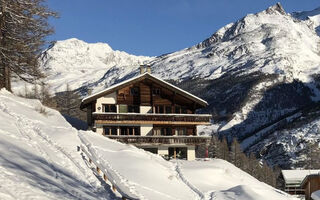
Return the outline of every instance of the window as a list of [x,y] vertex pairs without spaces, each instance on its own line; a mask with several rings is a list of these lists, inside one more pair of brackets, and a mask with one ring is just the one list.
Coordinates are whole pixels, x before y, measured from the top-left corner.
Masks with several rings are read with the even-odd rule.
[[153,108],[155,108],[155,113],[164,113],[164,106],[162,105],[157,105]]
[[117,112],[116,105],[114,104],[103,104],[103,112],[112,112],[116,113]]
[[179,106],[175,106],[175,113],[181,113],[181,107]]
[[140,113],[140,107],[137,105],[128,105],[128,112],[131,113]]
[[183,106],[182,108],[181,106],[181,113],[183,114],[187,114],[187,108]]
[[140,135],[140,127],[136,127],[122,126],[124,127],[120,127],[120,135]]
[[153,135],[158,136],[172,136],[172,128],[158,127],[156,128],[154,128],[153,131]]
[[159,88],[152,88],[152,94],[155,95],[160,95],[161,91],[161,89]]
[[174,108],[175,113],[180,114],[187,114],[187,107],[183,106],[175,106],[175,110]]
[[177,135],[181,136],[186,135],[186,128],[176,128],[175,131],[175,135]]
[[128,106],[126,105],[119,105],[119,113],[128,113]]
[[133,87],[131,88],[130,89],[130,94],[133,96],[138,96],[139,94],[139,87]]
[[117,127],[104,127],[104,135],[117,135]]
[[153,131],[153,135],[160,136],[161,134],[161,129],[159,128],[154,128]]
[[170,106],[165,106],[165,112],[168,113],[172,113],[172,107]]

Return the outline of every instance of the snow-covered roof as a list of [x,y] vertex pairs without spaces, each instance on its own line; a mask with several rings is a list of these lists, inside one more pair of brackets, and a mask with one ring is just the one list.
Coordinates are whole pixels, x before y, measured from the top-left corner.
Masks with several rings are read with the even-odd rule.
[[312,174],[316,174],[320,173],[320,169],[316,170],[282,170],[282,173],[286,184],[302,183],[302,182],[305,178],[307,176]]
[[82,100],[81,107],[84,107],[84,105],[92,101],[93,100],[111,92],[115,89],[121,87],[121,86],[137,80],[144,77],[157,81],[179,92],[185,96],[197,101],[199,103],[202,105],[208,105],[207,101],[204,100],[194,95],[163,80],[147,72],[144,73],[137,76],[124,81],[107,88],[99,92],[88,96],[83,99]]

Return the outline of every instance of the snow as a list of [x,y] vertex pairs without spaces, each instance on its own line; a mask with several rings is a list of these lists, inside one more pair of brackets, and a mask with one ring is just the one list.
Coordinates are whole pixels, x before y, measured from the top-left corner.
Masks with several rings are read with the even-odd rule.
[[320,200],[320,190],[318,190],[316,191],[311,194],[311,198],[314,200]]
[[304,20],[311,23],[311,26],[314,27],[315,30],[318,34],[320,37],[320,7],[311,11],[307,11],[297,12],[292,13],[292,16],[301,20]]
[[[94,43],[90,44],[75,38],[56,42],[42,54],[40,62],[42,69],[48,76],[45,80],[51,87],[51,91],[54,93],[65,91],[68,83],[71,90],[77,89],[83,86],[87,86],[93,84],[95,85],[95,91],[100,90],[105,88],[105,82],[110,84],[114,82],[116,78],[120,78],[134,70],[138,70],[139,65],[148,61],[150,57],[131,55],[125,52],[114,50],[106,43]],[[25,86],[20,81],[12,85],[15,92],[23,92]],[[105,81],[101,83],[100,79],[105,79]],[[32,86],[27,85],[30,89]],[[107,72],[108,76],[104,76]]]
[[128,191],[132,195],[141,199],[222,199],[237,199],[241,200],[254,199],[279,199],[294,199],[294,198],[261,182],[227,162],[219,159],[206,161],[202,160],[194,161],[183,161],[181,160],[168,162],[159,156],[144,151],[133,146],[119,143],[104,137],[86,132],[80,132],[80,138],[85,148],[96,162],[103,166],[103,171],[108,172],[110,176],[117,179],[118,186],[124,191]]
[[320,170],[282,170],[282,173],[286,183],[301,183],[305,177],[312,174],[316,174],[320,173]]
[[[57,111],[42,106],[38,100],[33,100],[21,98],[13,95],[5,90],[0,90],[0,149],[1,153],[0,158],[0,199],[102,199],[112,199],[113,195],[109,193],[86,165],[76,148],[80,143],[76,130],[71,127]],[[39,113],[41,107],[46,110],[47,114]]]
[[[15,96],[5,90],[0,90],[0,171],[0,199],[81,199],[119,199],[120,194],[138,199],[153,199],[162,200],[177,199],[186,200],[201,199],[205,200],[210,199],[237,199],[241,200],[248,199],[267,199],[288,200],[294,198],[259,181],[227,162],[217,159],[206,161],[202,160],[194,161],[166,161],[161,157],[130,145],[120,143],[90,131],[77,131],[55,110],[42,106],[38,100],[31,100]],[[83,155],[91,157],[95,165],[100,167],[103,173],[107,175],[109,182],[116,185],[118,192],[113,193],[110,188],[102,179],[101,174],[93,173],[95,166],[86,162]],[[83,153],[77,151],[77,146],[81,146]]]

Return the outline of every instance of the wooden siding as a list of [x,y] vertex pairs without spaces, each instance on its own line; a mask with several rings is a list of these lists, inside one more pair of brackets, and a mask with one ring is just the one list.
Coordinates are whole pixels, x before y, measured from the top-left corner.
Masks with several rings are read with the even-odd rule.
[[320,190],[320,175],[309,175],[307,178],[307,180],[305,184],[304,183],[305,193],[305,199],[307,200],[311,200],[311,194],[316,191],[319,190]]
[[[153,106],[157,105],[168,106],[172,106],[172,112],[174,112],[174,106],[180,106],[186,108],[186,113],[190,114],[195,113],[196,108],[195,103],[179,94],[176,94],[175,92],[163,87],[148,80],[144,80],[134,84],[132,84],[118,90],[117,93],[117,103],[120,104],[132,105]],[[135,96],[130,93],[130,89],[134,87],[139,88],[139,95]],[[152,94],[152,88],[160,88],[160,94],[158,95]]]

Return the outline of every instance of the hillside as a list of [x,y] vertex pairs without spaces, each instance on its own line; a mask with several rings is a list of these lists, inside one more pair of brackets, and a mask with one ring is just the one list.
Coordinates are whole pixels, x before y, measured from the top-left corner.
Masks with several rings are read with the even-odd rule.
[[215,199],[226,200],[237,199],[241,200],[254,199],[269,200],[270,198],[280,200],[289,200],[294,198],[257,180],[226,161],[215,159],[208,161],[167,161],[159,156],[144,151],[133,146],[120,143],[89,131],[83,131],[79,132],[72,128],[58,112],[52,109],[42,106],[38,100],[31,100],[15,96],[4,90],[0,90],[0,97],[0,148],[1,152],[0,161],[1,172],[0,177],[0,199],[21,199],[25,200],[38,199],[110,199],[114,200],[119,199],[119,193],[113,193],[111,189],[95,171],[93,166],[86,162],[81,153],[77,151],[77,146],[81,146],[89,151],[95,163],[99,163],[104,167],[102,171],[108,171],[108,177],[118,180],[117,185],[130,196],[134,195],[141,199],[181,199],[185,200],[202,199]]
[[33,100],[17,97],[4,90],[0,90],[0,148],[1,152],[0,161],[0,167],[1,171],[0,178],[0,199],[12,200],[21,199],[114,199],[113,197],[93,174],[77,151],[77,147],[80,143],[76,130],[71,127],[57,111],[45,107],[37,100]]
[[[57,42],[45,51],[41,59],[43,70],[47,72],[49,76],[46,80],[52,87],[51,92],[59,92],[65,90],[67,83],[84,97],[91,88],[94,93],[113,84],[129,78],[138,74],[138,65],[143,62],[151,64],[153,75],[170,81],[180,87],[208,101],[210,106],[199,112],[209,112],[213,114],[214,122],[212,128],[202,129],[207,131],[201,134],[212,134],[212,130],[217,133],[230,139],[237,137],[248,152],[255,152],[262,158],[266,158],[262,152],[265,147],[265,141],[275,142],[279,138],[271,136],[275,131],[283,129],[287,123],[295,122],[295,119],[300,117],[299,112],[307,109],[320,99],[320,63],[320,38],[317,34],[315,25],[318,18],[318,10],[288,14],[279,3],[256,14],[250,14],[239,20],[223,27],[202,42],[186,49],[152,58],[146,57],[139,57],[112,50],[109,45],[100,43],[96,44],[88,44],[82,41],[75,39]],[[294,149],[294,143],[284,143],[275,146],[274,151],[278,150],[284,148],[284,156],[289,160],[291,154],[288,149]],[[294,167],[295,161],[284,163],[270,157],[267,161],[274,165],[280,164],[284,167]],[[316,137],[309,140],[300,141],[305,144],[318,141]],[[20,90],[24,88],[23,84],[17,84],[14,89]]]

